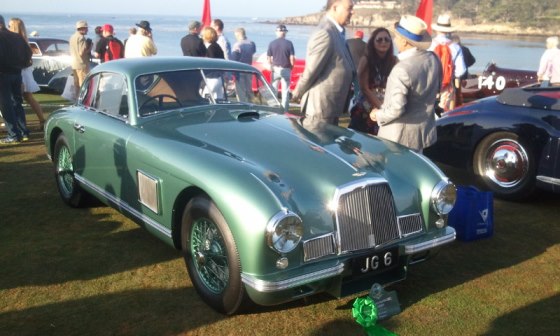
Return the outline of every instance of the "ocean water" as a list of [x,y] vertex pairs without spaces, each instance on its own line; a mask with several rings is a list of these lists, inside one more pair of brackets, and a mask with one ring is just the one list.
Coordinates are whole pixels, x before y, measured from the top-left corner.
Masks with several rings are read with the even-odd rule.
[[[128,36],[128,29],[141,20],[149,20],[153,30],[154,40],[158,48],[158,55],[169,56],[181,56],[180,40],[186,34],[188,22],[201,18],[188,16],[134,15],[61,14],[1,13],[7,21],[10,17],[19,17],[25,22],[28,32],[37,31],[42,37],[53,37],[67,39],[73,34],[75,22],[83,19],[87,20],[90,27],[88,37],[94,38],[94,27],[108,23],[114,25],[116,36],[122,40]],[[489,62],[494,62],[500,67],[537,71],[540,58],[545,49],[545,37],[523,37],[492,35],[472,35],[460,34],[463,44],[467,45],[477,60],[474,66],[470,68],[470,73],[480,73]],[[277,18],[253,18],[223,17],[225,28],[225,35],[233,45],[235,41],[233,30],[238,27],[246,28],[248,38],[254,41],[257,47],[257,55],[266,52],[269,42],[276,38],[275,31]],[[296,57],[304,58],[308,39],[315,27],[289,25],[287,37],[294,45]],[[363,29],[367,37],[373,29]],[[353,32],[349,29],[347,33],[350,37]]]

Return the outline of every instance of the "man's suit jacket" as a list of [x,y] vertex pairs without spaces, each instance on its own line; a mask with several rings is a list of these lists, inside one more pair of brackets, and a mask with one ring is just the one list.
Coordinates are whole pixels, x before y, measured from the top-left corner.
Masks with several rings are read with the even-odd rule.
[[356,71],[349,51],[340,33],[332,22],[325,18],[321,22],[317,31],[312,34],[308,43],[305,68],[294,91],[294,97],[301,97],[301,112],[307,116],[323,119],[337,118],[344,112],[352,81]]
[[206,56],[206,48],[202,40],[199,36],[195,34],[189,33],[181,39],[181,46],[184,56],[189,56],[202,57]]
[[435,143],[437,136],[435,125],[435,113],[434,109],[436,97],[439,92],[442,78],[441,64],[436,55],[429,51],[423,50],[415,50],[406,58],[399,61],[392,70],[388,78],[383,106],[376,114],[377,120],[380,127],[378,136],[401,144],[414,150],[419,151]]

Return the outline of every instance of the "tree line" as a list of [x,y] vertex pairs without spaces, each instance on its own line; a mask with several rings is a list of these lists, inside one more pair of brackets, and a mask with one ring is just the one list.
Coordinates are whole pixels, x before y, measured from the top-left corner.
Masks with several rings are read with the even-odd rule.
[[[473,24],[493,22],[500,23],[509,23],[518,24],[522,27],[560,27],[560,0],[448,0],[434,0],[434,17],[437,17],[438,13],[451,13],[453,17],[458,17],[472,20]],[[421,0],[401,0],[401,11],[405,13],[415,13]]]

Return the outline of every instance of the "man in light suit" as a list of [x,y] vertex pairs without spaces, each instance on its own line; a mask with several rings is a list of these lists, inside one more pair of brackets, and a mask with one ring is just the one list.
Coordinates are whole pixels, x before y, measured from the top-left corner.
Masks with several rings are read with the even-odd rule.
[[392,30],[395,36],[393,41],[399,52],[399,61],[392,70],[388,78],[387,83],[384,102],[380,109],[373,109],[370,114],[371,119],[378,122],[380,127],[378,136],[401,144],[421,153],[423,149],[435,143],[437,138],[435,126],[435,110],[436,98],[440,89],[442,78],[442,70],[440,61],[434,53],[426,50],[431,45],[431,38],[427,31],[427,24],[416,16],[404,15]]
[[301,100],[301,112],[305,117],[303,121],[304,125],[320,121],[338,125],[339,116],[346,110],[352,82],[356,72],[350,53],[346,45],[344,34],[344,27],[349,21],[353,13],[353,0],[327,0],[327,14],[319,25],[319,29],[313,33],[308,44],[305,68],[293,93],[293,97],[295,101]]

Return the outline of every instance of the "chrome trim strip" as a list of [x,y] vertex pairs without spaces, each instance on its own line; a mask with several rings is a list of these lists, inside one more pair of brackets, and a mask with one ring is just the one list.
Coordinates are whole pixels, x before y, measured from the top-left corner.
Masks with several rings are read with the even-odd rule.
[[408,244],[404,246],[404,255],[410,255],[418,253],[427,250],[447,244],[453,242],[456,238],[456,233],[454,229],[450,227],[446,227],[444,235],[430,240],[419,243],[413,244]]
[[536,178],[538,180],[545,183],[550,184],[556,185],[560,185],[560,179],[558,178],[549,177],[549,176],[538,175]]
[[110,194],[105,191],[78,174],[75,174],[74,177],[82,184],[92,189],[96,192],[100,194],[118,207],[124,209],[143,223],[155,229],[169,238],[172,238],[171,230],[163,226],[154,220],[139,212],[135,209],[131,207],[128,203],[122,201],[113,195]]
[[309,283],[340,275],[344,271],[345,267],[343,263],[330,268],[292,278],[280,281],[267,281],[258,279],[254,276],[243,273],[241,274],[242,282],[260,292],[269,293],[288,289],[300,286]]

